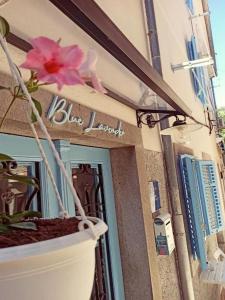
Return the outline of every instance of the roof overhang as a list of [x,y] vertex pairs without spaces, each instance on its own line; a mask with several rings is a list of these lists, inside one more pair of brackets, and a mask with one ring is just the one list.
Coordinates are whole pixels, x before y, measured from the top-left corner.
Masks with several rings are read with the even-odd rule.
[[[63,0],[65,1],[57,0],[48,0],[53,4],[70,19],[82,29],[123,65],[133,73],[138,78],[175,110],[185,115],[191,115],[191,110],[184,102],[164,80],[160,75],[133,45],[113,22],[96,3],[94,0]],[[137,106],[137,110],[141,108]]]

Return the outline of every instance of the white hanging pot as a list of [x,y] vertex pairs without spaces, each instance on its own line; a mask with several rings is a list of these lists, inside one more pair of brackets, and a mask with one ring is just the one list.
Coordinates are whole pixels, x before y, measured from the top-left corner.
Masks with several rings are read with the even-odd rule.
[[[93,233],[91,229],[86,229],[83,231],[77,232],[73,234],[41,242],[8,248],[0,249],[0,300],[14,300],[16,299],[23,300],[89,300],[91,293],[93,284],[95,265],[95,250],[97,239],[93,239]],[[107,226],[102,220],[95,218],[87,218],[95,223],[94,227],[94,231],[98,236],[106,232]]]

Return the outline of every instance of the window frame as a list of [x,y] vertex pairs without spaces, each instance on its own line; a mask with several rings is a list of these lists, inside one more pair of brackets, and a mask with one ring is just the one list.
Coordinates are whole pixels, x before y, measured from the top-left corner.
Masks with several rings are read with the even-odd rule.
[[[5,134],[0,134],[0,153],[3,153],[7,154],[16,160],[18,164],[26,164],[39,163],[40,185],[40,192],[42,213],[42,217],[46,218],[58,216],[58,210],[57,201],[52,201],[55,196],[50,180],[47,174],[47,170],[42,158],[38,147],[34,138]],[[54,173],[55,167],[55,163],[52,157],[51,152],[48,146],[47,141],[42,140],[42,144],[45,150],[45,152],[52,170]],[[52,204],[50,206],[50,199]]]

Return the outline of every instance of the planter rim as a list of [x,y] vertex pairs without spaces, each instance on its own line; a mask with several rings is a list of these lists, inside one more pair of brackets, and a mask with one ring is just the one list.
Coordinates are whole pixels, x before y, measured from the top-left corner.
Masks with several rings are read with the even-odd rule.
[[[94,239],[92,231],[89,228],[82,231],[75,232],[75,233],[47,240],[24,245],[16,246],[5,248],[0,249],[0,263],[11,261],[17,261],[29,257],[42,255],[53,251],[57,251],[61,250],[66,247],[71,247],[77,244],[93,241]],[[94,223],[94,229],[96,233],[99,237],[106,232],[108,228],[106,224],[101,219],[93,217],[88,217],[88,219]],[[81,217],[76,217],[79,219]]]

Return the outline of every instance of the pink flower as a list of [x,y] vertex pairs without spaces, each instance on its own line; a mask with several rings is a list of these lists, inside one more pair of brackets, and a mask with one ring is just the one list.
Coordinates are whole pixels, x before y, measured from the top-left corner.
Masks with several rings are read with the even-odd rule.
[[21,67],[35,71],[37,74],[38,81],[39,80],[46,83],[55,83],[58,85],[58,89],[61,89],[63,85],[68,85],[85,84],[79,73],[79,69],[81,65],[84,56],[83,52],[77,45],[73,45],[66,47],[62,47],[56,42],[48,38],[44,37],[37,37],[39,38],[32,39],[31,43],[33,47],[27,54],[26,60],[21,66]]
[[86,81],[91,80],[94,89],[102,93],[107,93],[107,92],[103,86],[102,87],[101,81],[98,77],[96,72],[97,56],[96,52],[92,49],[91,48],[88,52],[86,60],[80,67],[79,70],[79,72],[82,78]]

